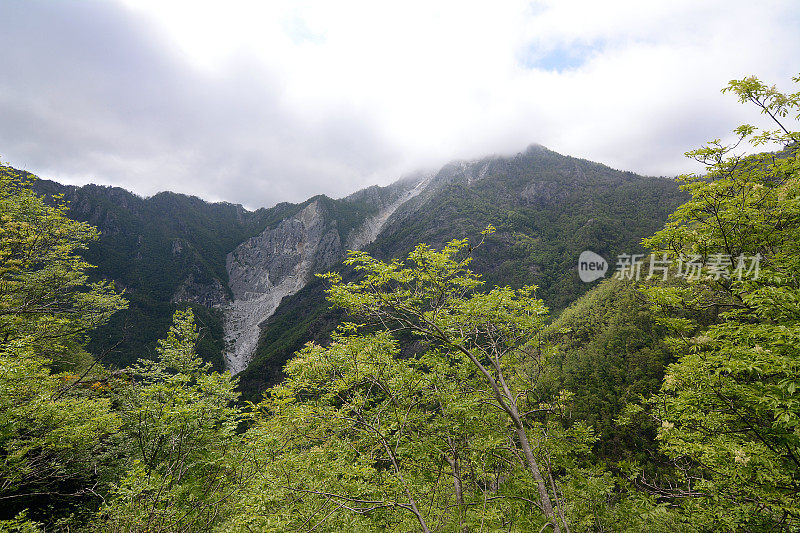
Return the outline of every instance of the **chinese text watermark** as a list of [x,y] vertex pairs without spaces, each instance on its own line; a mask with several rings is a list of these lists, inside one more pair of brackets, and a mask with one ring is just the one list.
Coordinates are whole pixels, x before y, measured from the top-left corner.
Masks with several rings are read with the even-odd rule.
[[[669,277],[680,278],[693,282],[704,276],[715,280],[728,279],[740,281],[744,278],[758,280],[762,255],[758,254],[750,256],[742,254],[737,256],[719,253],[707,256],[682,254],[677,257],[671,257],[665,253],[660,255],[652,254],[621,254],[617,256],[616,267],[613,277],[617,279],[632,280],[659,280],[666,281]],[[604,277],[609,265],[602,256],[590,251],[585,251],[580,254],[578,265],[579,278],[584,282],[590,282]]]

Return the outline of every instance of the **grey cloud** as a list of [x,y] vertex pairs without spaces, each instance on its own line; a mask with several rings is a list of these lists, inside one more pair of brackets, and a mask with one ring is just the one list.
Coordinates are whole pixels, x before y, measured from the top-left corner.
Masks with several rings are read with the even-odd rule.
[[93,181],[120,185],[147,195],[167,188],[211,199],[223,199],[257,207],[288,200],[296,202],[320,192],[339,197],[365,185],[367,177],[398,161],[399,154],[386,143],[368,118],[351,109],[332,110],[316,124],[299,123],[282,103],[282,84],[252,60],[241,58],[222,74],[204,74],[186,65],[163,37],[155,33],[144,20],[108,2],[13,2],[0,5],[0,48],[8,52],[0,56],[0,117],[0,154],[10,162],[62,181]]
[[[742,34],[718,28],[700,34],[686,29],[697,21],[695,8],[676,8],[676,37],[657,20],[640,9],[638,18],[656,45],[595,49],[585,65],[561,74],[502,67],[516,45],[490,46],[537,20],[505,18],[483,32],[464,32],[459,25],[411,35],[417,45],[406,56],[405,34],[372,32],[383,28],[364,25],[342,10],[338,32],[353,33],[355,40],[331,48],[299,26],[293,30],[299,40],[310,39],[313,60],[296,51],[270,50],[267,58],[239,47],[215,70],[196,69],[168,34],[150,17],[108,0],[0,0],[0,156],[11,164],[63,182],[115,184],[145,195],[167,189],[257,207],[302,200],[320,192],[337,198],[373,183],[387,183],[419,167],[433,168],[455,157],[470,158],[495,153],[515,153],[534,141],[571,155],[596,160],[617,168],[658,175],[688,169],[682,153],[737,126],[742,113],[731,97],[718,92],[727,79],[755,72],[771,82],[782,83],[800,39],[787,17],[773,16],[763,30]],[[544,36],[558,44],[560,32],[569,31],[576,14],[570,11],[545,21]],[[465,45],[463,55],[443,58],[436,50],[440,43]],[[735,2],[718,26],[733,24],[749,2]],[[304,102],[291,93],[301,83],[318,84],[307,88],[315,102]],[[598,36],[625,30],[612,20],[609,27],[601,25]],[[776,35],[774,51],[761,53]],[[788,1],[780,13],[793,12]]]

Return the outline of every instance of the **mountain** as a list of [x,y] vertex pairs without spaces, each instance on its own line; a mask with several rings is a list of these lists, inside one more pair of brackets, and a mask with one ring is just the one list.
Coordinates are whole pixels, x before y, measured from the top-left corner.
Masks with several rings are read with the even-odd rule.
[[[591,250],[610,260],[612,270],[617,254],[643,252],[639,241],[662,227],[668,215],[687,198],[673,180],[619,171],[598,163],[562,155],[533,144],[525,151],[510,157],[495,156],[473,161],[452,162],[423,180],[419,186],[422,190],[396,209],[372,243],[364,246],[364,250],[382,259],[405,256],[416,244],[422,242],[439,247],[451,239],[468,237],[473,242],[479,242],[480,232],[490,223],[498,229],[482,246],[475,249],[472,268],[481,274],[489,287],[496,285],[517,287],[528,284],[538,285],[537,295],[545,301],[554,316],[596,284],[583,284],[577,276],[577,258],[582,250]],[[313,280],[295,295],[283,299],[277,309],[261,326],[260,339],[251,362],[239,375],[242,390],[250,399],[256,399],[264,389],[282,378],[281,369],[291,355],[309,341],[324,342],[341,317],[336,311],[329,310],[324,297],[324,283]]]
[[[209,203],[194,197],[164,191],[146,199],[116,187],[89,185],[81,187],[63,185],[39,178],[31,183],[37,192],[50,198],[60,194],[69,205],[69,217],[95,225],[101,232],[101,238],[83,254],[96,267],[95,277],[112,279],[130,302],[129,310],[118,313],[92,336],[89,351],[103,355],[105,361],[121,367],[153,353],[157,340],[170,325],[173,312],[181,306],[191,305],[202,330],[199,354],[221,371],[227,364],[238,370],[236,357],[258,341],[258,323],[270,314],[282,297],[295,292],[318,271],[330,268],[344,256],[347,248],[358,247],[373,238],[390,211],[411,196],[419,180],[407,179],[387,187],[371,187],[338,201],[319,195],[299,204],[281,203],[271,208],[248,211],[241,206],[228,203]],[[22,171],[1,167],[1,171],[25,175]]]
[[314,279],[314,274],[334,268],[350,249],[358,249],[373,241],[395,210],[423,190],[424,182],[421,178],[401,181],[388,187],[371,187],[340,200],[319,196],[307,201],[298,211],[243,242],[228,254],[226,264],[233,299],[225,308],[225,337],[229,347],[225,361],[232,371],[239,372],[246,368],[258,344],[260,333],[259,324],[273,314],[283,299],[294,294]]
[[581,283],[576,272],[577,256],[587,248],[611,260],[618,254],[640,252],[639,241],[662,226],[668,215],[686,198],[674,181],[614,170],[604,165],[558,154],[535,144],[520,154],[449,163],[436,172],[415,174],[386,187],[371,187],[338,200],[319,195],[299,204],[284,203],[251,212],[229,203],[208,203],[194,197],[166,192],[144,199],[121,189],[91,185],[76,188],[38,179],[34,186],[41,195],[62,194],[69,203],[69,216],[96,225],[103,235],[84,255],[98,267],[95,276],[113,279],[131,301],[130,309],[119,314],[91,339],[90,349],[115,365],[124,365],[152,353],[156,340],[167,328],[174,309],[191,304],[204,331],[200,354],[218,368],[225,366],[239,373],[241,388],[248,398],[256,398],[267,385],[280,380],[282,367],[292,353],[309,340],[323,341],[341,317],[324,302],[324,286],[313,274],[339,268],[348,249],[363,249],[381,258],[403,257],[420,241],[437,247],[454,238],[475,238],[490,223],[498,230],[476,249],[472,267],[483,275],[488,285],[539,285],[538,294],[556,314],[593,286]]
[[280,219],[292,212],[289,206],[276,206],[271,214],[265,211],[249,212],[233,204],[210,204],[197,198],[171,193],[161,193],[145,199],[119,188],[88,185],[83,187],[65,186],[46,180],[36,180],[33,185],[38,192],[49,196],[59,194],[69,203],[69,217],[98,226],[102,237],[90,246],[83,256],[97,267],[94,276],[113,280],[130,302],[129,309],[114,315],[109,323],[93,335],[88,349],[96,354],[103,354],[106,361],[122,367],[154,352],[156,341],[170,325],[172,313],[181,305],[192,304],[203,330],[203,337],[199,349],[203,357],[219,369],[224,368],[223,315],[220,309],[231,297],[224,260],[228,251],[270,222],[270,214]]

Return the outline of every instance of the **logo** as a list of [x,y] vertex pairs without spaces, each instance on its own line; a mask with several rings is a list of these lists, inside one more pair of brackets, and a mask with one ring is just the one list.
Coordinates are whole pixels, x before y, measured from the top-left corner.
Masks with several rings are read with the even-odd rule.
[[[702,279],[715,281],[728,280],[758,279],[760,275],[760,264],[762,257],[759,253],[749,257],[743,254],[736,256],[719,253],[704,255],[694,254],[688,255],[681,254],[671,256],[667,253],[658,254],[628,254],[624,253],[617,256],[616,271],[613,278],[623,280],[650,280],[654,278],[665,281],[671,276],[691,282]],[[580,254],[578,262],[578,271],[580,279],[587,283],[603,278],[608,269],[608,265],[604,258],[588,249]]]
[[603,257],[591,251],[582,251],[579,257],[578,266],[578,273],[581,280],[586,283],[594,281],[603,277],[608,269],[608,264]]

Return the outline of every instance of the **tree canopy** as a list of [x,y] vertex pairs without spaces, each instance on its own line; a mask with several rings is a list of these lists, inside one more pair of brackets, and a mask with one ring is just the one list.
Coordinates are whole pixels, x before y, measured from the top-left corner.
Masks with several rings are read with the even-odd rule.
[[78,255],[89,241],[98,237],[92,226],[67,219],[64,204],[47,205],[27,187],[28,182],[11,173],[0,171],[0,333],[0,503],[10,513],[32,507],[41,511],[51,505],[57,507],[45,514],[58,516],[71,511],[76,501],[93,495],[95,487],[108,481],[106,445],[119,426],[118,418],[111,410],[109,397],[97,391],[103,386],[96,378],[98,368],[83,348],[88,333],[127,304],[108,282],[87,283],[89,265]]
[[[656,286],[646,289],[663,324],[671,330],[670,344],[678,359],[668,369],[660,392],[648,404],[658,423],[661,449],[675,461],[683,485],[665,491],[666,496],[683,499],[706,529],[763,531],[792,530],[800,527],[800,334],[800,158],[800,131],[791,130],[791,122],[800,118],[800,93],[784,94],[753,77],[731,81],[725,91],[734,93],[743,102],[752,103],[773,120],[777,129],[762,130],[746,124],[737,128],[738,142],[728,147],[717,140],[687,155],[705,164],[705,174],[682,176],[683,187],[691,193],[691,200],[679,208],[664,229],[645,241],[646,245],[677,262],[690,255],[706,265],[700,274],[672,287]],[[746,141],[756,147],[775,142],[783,149],[769,153],[737,154],[735,147]],[[709,267],[721,257],[724,270]]]

